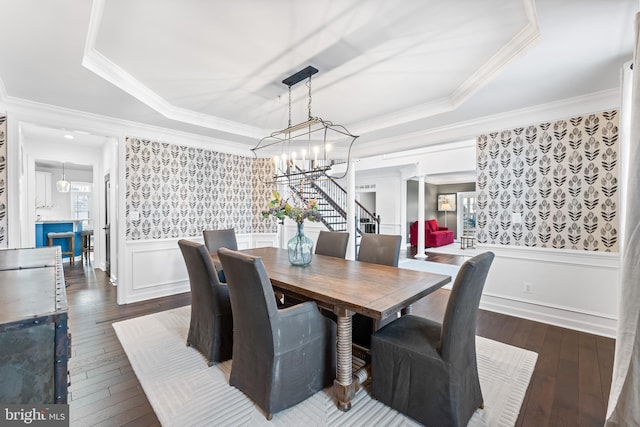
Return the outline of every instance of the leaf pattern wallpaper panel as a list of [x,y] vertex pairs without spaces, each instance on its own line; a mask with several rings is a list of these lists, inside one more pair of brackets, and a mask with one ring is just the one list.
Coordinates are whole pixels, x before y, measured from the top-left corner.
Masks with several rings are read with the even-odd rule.
[[7,161],[6,132],[7,131],[6,124],[6,116],[0,116],[0,248],[8,248],[7,235],[8,224],[7,211],[7,169],[6,171]]
[[619,208],[619,179],[618,110],[605,112],[480,135],[477,139],[477,238],[479,243],[614,252],[618,252]]
[[[127,224],[126,235],[128,240],[139,240],[201,236],[203,229],[234,228],[237,233],[247,233],[276,232],[275,221],[262,221],[260,212],[270,199],[272,187],[264,182],[273,172],[270,159],[257,159],[197,148],[127,137],[126,142],[126,206]],[[132,219],[132,212],[138,212],[138,219]]]

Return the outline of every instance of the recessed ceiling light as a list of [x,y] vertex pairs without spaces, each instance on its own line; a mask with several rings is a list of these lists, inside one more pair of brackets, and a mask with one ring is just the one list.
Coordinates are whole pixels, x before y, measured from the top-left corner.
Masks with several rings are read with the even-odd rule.
[[74,139],[74,136],[70,134],[66,134],[65,133],[64,138],[71,140]]

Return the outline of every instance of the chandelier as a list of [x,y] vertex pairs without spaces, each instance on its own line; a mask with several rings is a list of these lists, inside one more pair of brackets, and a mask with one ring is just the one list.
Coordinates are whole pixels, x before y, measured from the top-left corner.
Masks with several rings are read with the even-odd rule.
[[[259,150],[273,158],[273,164],[275,171],[272,182],[277,183],[290,183],[294,181],[316,180],[329,176],[330,171],[338,164],[345,164],[341,172],[332,173],[331,177],[338,179],[346,177],[348,171],[352,144],[359,137],[350,133],[345,127],[312,115],[311,108],[311,76],[319,72],[316,68],[309,66],[282,80],[282,83],[288,86],[288,124],[286,128],[272,133],[260,140],[252,150],[257,158]],[[307,120],[293,125],[291,117],[292,109],[291,95],[292,86],[306,79],[308,89]]]

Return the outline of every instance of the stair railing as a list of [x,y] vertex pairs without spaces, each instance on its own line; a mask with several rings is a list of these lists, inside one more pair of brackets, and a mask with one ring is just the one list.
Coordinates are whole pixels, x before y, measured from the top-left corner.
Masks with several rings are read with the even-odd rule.
[[[325,174],[322,179],[305,181],[302,187],[300,185],[296,186],[291,182],[290,187],[297,196],[305,201],[315,197],[318,201],[319,205],[328,205],[343,221],[337,222],[330,220],[333,216],[328,215],[326,219],[323,218],[322,222],[332,231],[345,231],[347,222],[346,214],[347,200],[347,191],[332,178]],[[356,230],[357,236],[363,233],[380,233],[380,217],[372,213],[356,200],[355,204]]]

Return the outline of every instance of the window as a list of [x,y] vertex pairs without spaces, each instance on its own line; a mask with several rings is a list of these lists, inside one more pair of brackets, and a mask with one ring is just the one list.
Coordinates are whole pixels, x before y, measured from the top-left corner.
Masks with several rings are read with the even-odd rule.
[[90,219],[91,215],[90,209],[91,207],[92,183],[84,182],[71,182],[70,194],[71,204],[71,210],[73,215],[73,219]]

